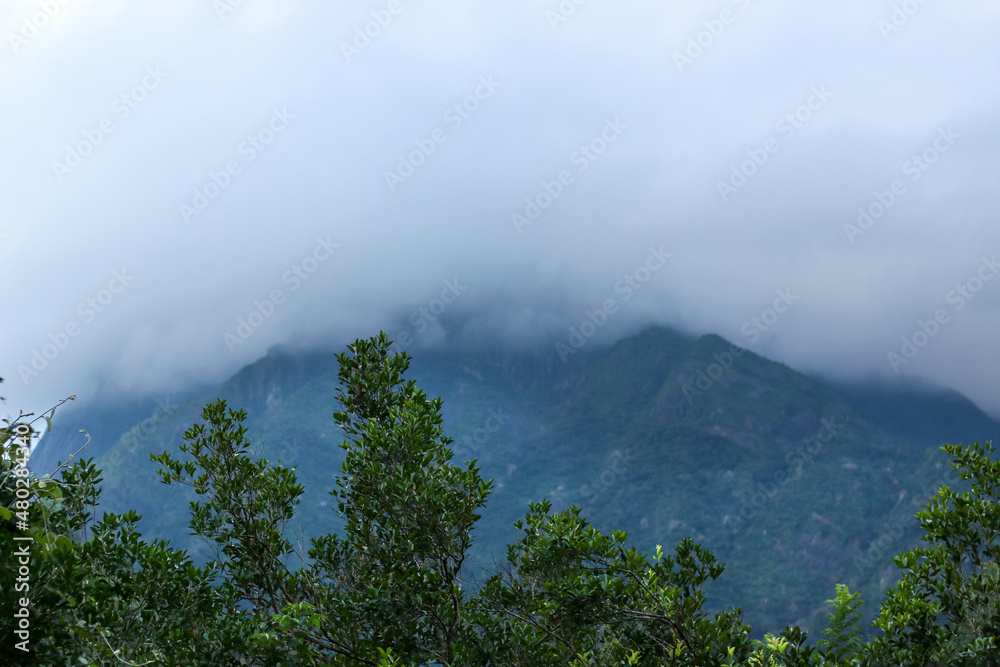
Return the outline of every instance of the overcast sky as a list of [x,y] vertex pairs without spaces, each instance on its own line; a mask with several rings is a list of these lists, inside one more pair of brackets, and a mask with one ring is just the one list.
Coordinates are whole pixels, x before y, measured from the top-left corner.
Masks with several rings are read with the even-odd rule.
[[501,338],[556,346],[601,345],[657,321],[695,333],[713,332],[800,370],[845,378],[920,376],[962,391],[994,415],[1000,414],[1000,277],[1000,4],[992,0],[954,2],[847,0],[835,3],[741,0],[689,3],[628,0],[374,1],[214,0],[5,0],[0,11],[0,304],[0,372],[8,407],[38,410],[71,393],[86,397],[99,386],[166,394],[188,382],[221,380],[277,343],[341,345],[384,328],[412,351],[458,337]]

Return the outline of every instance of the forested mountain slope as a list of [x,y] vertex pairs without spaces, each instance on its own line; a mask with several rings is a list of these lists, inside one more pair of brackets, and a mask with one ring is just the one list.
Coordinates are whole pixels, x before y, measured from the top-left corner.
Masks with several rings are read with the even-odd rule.
[[[601,530],[624,529],[641,550],[672,546],[688,535],[712,550],[728,569],[708,593],[711,608],[743,607],[746,620],[761,633],[800,623],[815,638],[837,582],[861,592],[873,614],[882,591],[896,579],[890,557],[916,544],[920,533],[912,516],[940,484],[954,482],[937,440],[991,439],[998,426],[962,396],[864,387],[834,387],[709,335],[693,339],[664,328],[651,328],[607,348],[586,346],[563,362],[554,350],[466,349],[415,353],[408,376],[431,396],[443,396],[445,428],[458,459],[476,458],[496,484],[477,529],[475,576],[502,559],[529,502],[548,497],[556,511],[577,503]],[[139,510],[147,535],[167,537],[203,556],[211,551],[187,535],[188,497],[159,483],[148,454],[175,450],[207,401],[220,397],[247,411],[249,432],[264,457],[294,466],[306,489],[295,530],[307,536],[338,528],[329,493],[342,460],[342,435],[332,418],[338,366],[333,352],[296,353],[277,347],[212,391],[151,414],[130,406],[134,428],[121,434],[121,412],[80,409],[60,420],[32,458],[36,470],[71,451],[77,427],[117,442],[94,442],[104,474],[104,507],[110,511]]]

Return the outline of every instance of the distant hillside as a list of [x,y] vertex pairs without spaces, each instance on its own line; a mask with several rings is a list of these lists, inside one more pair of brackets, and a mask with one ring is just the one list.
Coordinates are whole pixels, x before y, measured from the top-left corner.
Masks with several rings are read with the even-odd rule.
[[869,384],[839,385],[837,390],[857,412],[885,430],[918,443],[936,446],[946,443],[969,442],[997,439],[1000,435],[1000,424],[993,420],[961,393],[929,385],[900,384],[891,385]]
[[[740,606],[758,634],[799,623],[816,638],[837,582],[862,591],[869,615],[875,611],[881,592],[896,579],[890,557],[918,542],[919,531],[911,516],[941,482],[950,480],[945,456],[933,447],[954,427],[960,438],[985,440],[998,425],[954,394],[920,394],[916,415],[909,415],[909,395],[882,394],[877,387],[844,389],[818,381],[710,335],[692,339],[665,328],[651,328],[607,348],[585,346],[563,364],[554,350],[468,349],[417,353],[408,375],[431,396],[443,396],[445,425],[459,459],[475,458],[497,485],[477,530],[476,555],[484,568],[505,557],[505,545],[517,536],[511,524],[523,516],[529,502],[548,497],[557,511],[575,503],[601,529],[626,529],[637,547],[649,551],[689,536],[711,549],[728,568],[708,594],[713,608]],[[187,536],[188,498],[158,483],[148,453],[175,450],[205,403],[219,396],[248,412],[247,426],[262,455],[295,466],[306,489],[297,526],[305,536],[337,529],[329,492],[342,458],[342,435],[333,420],[337,366],[333,353],[298,354],[277,347],[212,392],[146,419],[146,425],[113,436],[118,441],[98,460],[105,470],[105,509],[116,511],[134,508],[144,515],[144,529],[207,556],[207,547]],[[66,433],[84,416],[75,415],[57,424]],[[62,441],[50,436],[39,449]]]
[[[54,423],[56,427],[51,433],[47,433],[31,454],[30,468],[43,473],[54,469],[58,461],[66,461],[67,455],[76,451],[87,442],[87,437],[79,431],[86,430],[91,440],[80,456],[99,457],[114,445],[122,435],[135,427],[140,434],[152,432],[158,424],[157,414],[199,397],[207,390],[202,389],[188,389],[182,392],[164,392],[148,395],[116,395],[111,399],[100,399],[89,402],[69,401],[58,409]],[[36,413],[41,408],[34,406]]]

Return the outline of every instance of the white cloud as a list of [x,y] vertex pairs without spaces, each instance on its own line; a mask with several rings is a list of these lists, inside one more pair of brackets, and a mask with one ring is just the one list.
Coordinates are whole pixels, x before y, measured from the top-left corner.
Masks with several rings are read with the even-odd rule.
[[[885,41],[876,24],[892,7],[855,0],[821,7],[789,2],[738,2],[678,8],[651,2],[585,3],[553,31],[544,13],[559,3],[512,2],[493,7],[399,0],[401,8],[348,63],[340,47],[389,5],[381,0],[350,6],[246,0],[221,17],[205,2],[70,2],[15,54],[8,36],[38,4],[10,1],[1,20],[0,87],[6,110],[0,130],[0,299],[5,306],[0,365],[9,402],[37,408],[71,392],[85,395],[101,378],[145,389],[204,376],[222,378],[275,343],[302,337],[340,342],[398,322],[433,297],[443,280],[457,277],[470,285],[453,312],[472,331],[499,330],[557,343],[655,243],[673,253],[672,265],[616,316],[615,332],[653,320],[739,339],[740,325],[769,305],[775,290],[791,286],[803,299],[755,344],[760,351],[803,369],[857,376],[892,372],[885,356],[977,266],[982,255],[1000,251],[998,103],[994,77],[1000,16],[995,3],[927,4]],[[1000,367],[994,335],[1000,323],[1000,285],[989,284],[904,370],[953,385],[996,413],[1000,408],[992,388]],[[522,235],[509,220],[611,118],[620,117],[629,127]],[[962,136],[852,247],[842,228],[948,125]],[[289,299],[235,354],[228,352],[222,336],[275,288]],[[341,250],[293,294],[282,273],[311,250],[318,235],[330,235]],[[777,136],[781,145],[730,199],[721,202],[716,183],[767,139]],[[440,126],[448,136],[393,193],[383,174]],[[77,311],[123,266],[135,273],[135,282],[89,323]],[[51,166],[107,117],[115,127],[60,183]],[[232,161],[240,170],[200,214],[186,224],[177,209]],[[835,95],[791,136],[781,136],[775,124],[824,84]],[[737,17],[680,73],[672,58],[725,10]],[[25,385],[17,372],[72,322],[81,332]],[[454,129],[443,116],[447,109],[466,98],[484,75],[503,83]],[[149,66],[168,74],[125,118],[111,104],[141,84]],[[260,137],[277,107],[296,114],[286,130]],[[263,150],[240,151],[255,136]]]

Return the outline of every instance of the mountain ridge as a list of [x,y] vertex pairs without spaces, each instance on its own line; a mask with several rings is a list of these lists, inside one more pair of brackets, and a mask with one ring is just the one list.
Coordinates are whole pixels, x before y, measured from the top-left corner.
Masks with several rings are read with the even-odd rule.
[[[913,499],[947,476],[943,456],[935,450],[937,431],[919,441],[906,421],[906,394],[884,396],[885,415],[872,405],[877,389],[849,391],[810,377],[712,335],[690,337],[673,330],[654,326],[606,347],[584,347],[563,364],[552,350],[455,349],[414,352],[408,376],[431,396],[443,396],[442,416],[457,459],[474,458],[497,484],[477,529],[477,558],[483,563],[502,558],[529,501],[550,498],[556,511],[577,503],[598,528],[627,530],[634,544],[647,552],[690,535],[713,551],[729,567],[710,595],[712,605],[742,607],[753,627],[772,632],[799,623],[816,635],[835,583],[848,583],[872,602],[893,579],[892,555],[916,543],[920,533],[912,522],[893,539],[893,548],[875,556],[869,547],[889,521],[901,522],[913,513]],[[214,391],[143,418],[97,458],[105,470],[104,508],[115,512],[133,508],[143,514],[143,530],[207,556],[207,547],[187,536],[186,498],[158,483],[147,454],[176,448],[206,402],[223,396],[232,408],[247,410],[249,431],[263,456],[295,467],[305,488],[298,527],[306,535],[338,529],[328,494],[342,458],[342,434],[333,422],[338,367],[333,353],[274,347],[262,358],[236,372]],[[947,393],[939,404],[924,394],[923,413],[937,415],[942,429],[972,418],[963,432],[998,427],[983,412]],[[60,443],[47,437],[40,446]]]

